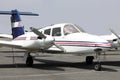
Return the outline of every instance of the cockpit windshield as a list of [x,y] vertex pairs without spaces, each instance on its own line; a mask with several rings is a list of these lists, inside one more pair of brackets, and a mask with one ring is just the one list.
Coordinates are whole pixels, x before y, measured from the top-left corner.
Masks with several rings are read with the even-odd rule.
[[65,25],[63,29],[64,33],[64,35],[70,34],[73,33],[84,32],[84,30],[79,28],[78,26],[69,24],[70,25]]
[[79,25],[75,25],[79,30],[80,32],[84,32],[86,31],[82,29]]

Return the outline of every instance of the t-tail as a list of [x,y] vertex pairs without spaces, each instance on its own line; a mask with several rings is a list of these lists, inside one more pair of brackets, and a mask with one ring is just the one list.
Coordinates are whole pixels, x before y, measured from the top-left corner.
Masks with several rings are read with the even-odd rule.
[[0,14],[9,15],[11,15],[11,23],[12,31],[13,39],[14,39],[19,36],[25,34],[24,25],[22,23],[20,15],[24,15],[33,16],[37,16],[39,15],[31,12],[19,12],[19,11],[15,9],[16,10],[6,11],[0,11]]

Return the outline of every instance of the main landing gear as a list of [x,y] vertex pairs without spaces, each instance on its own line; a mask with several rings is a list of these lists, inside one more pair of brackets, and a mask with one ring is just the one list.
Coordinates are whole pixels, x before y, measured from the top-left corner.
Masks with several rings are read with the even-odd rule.
[[31,53],[27,53],[26,62],[26,66],[31,67],[33,66],[33,57],[29,54]]

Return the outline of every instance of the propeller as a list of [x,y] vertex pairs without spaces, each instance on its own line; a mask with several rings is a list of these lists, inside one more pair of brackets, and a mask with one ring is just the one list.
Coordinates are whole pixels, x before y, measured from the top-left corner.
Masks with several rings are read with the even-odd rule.
[[[46,36],[42,33],[43,32],[38,31],[38,29],[31,27],[30,26],[31,31],[32,31],[37,35],[38,35],[39,40],[40,39],[42,38],[46,39],[48,37]],[[53,41],[53,45],[54,45],[62,51],[65,52],[65,49],[64,48],[60,46],[55,43],[55,38]]]
[[110,31],[117,37],[118,41],[119,45],[120,43],[120,38],[118,34],[112,29],[110,27]]
[[112,29],[110,27],[110,31],[119,39],[120,39],[119,35]]
[[65,52],[66,52],[64,48],[58,45],[54,42],[53,44],[62,51]]
[[30,26],[31,31],[32,31],[36,34],[37,34],[39,39],[44,38],[45,40],[46,37],[42,32],[38,31],[38,29],[31,27]]

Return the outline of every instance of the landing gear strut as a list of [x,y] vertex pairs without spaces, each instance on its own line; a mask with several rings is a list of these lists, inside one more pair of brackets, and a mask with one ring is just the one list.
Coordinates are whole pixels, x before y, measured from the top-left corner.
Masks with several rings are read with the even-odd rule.
[[93,61],[94,57],[92,56],[87,56],[86,59],[86,64],[90,65],[91,63],[92,65]]
[[102,49],[95,49],[97,61],[97,64],[95,64],[94,69],[97,71],[101,71],[102,67],[101,66],[100,56],[102,51]]
[[33,58],[30,54],[29,52],[26,60],[26,64],[28,67],[32,67],[33,63]]

